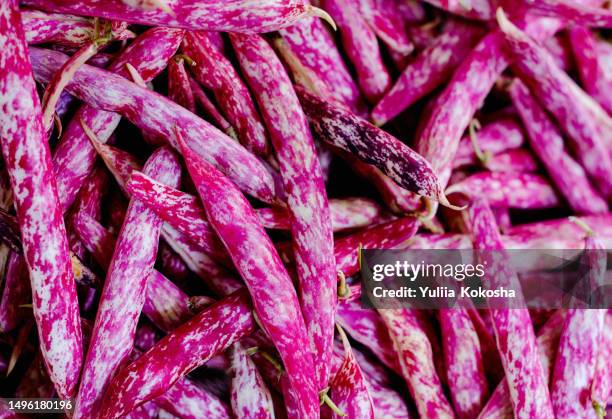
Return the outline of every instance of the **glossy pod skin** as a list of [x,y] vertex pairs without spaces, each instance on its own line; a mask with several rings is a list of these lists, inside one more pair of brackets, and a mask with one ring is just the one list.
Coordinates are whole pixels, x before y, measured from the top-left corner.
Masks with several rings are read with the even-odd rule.
[[511,96],[529,134],[529,141],[533,149],[544,165],[551,179],[557,188],[565,198],[572,209],[578,213],[592,214],[607,212],[608,205],[604,199],[600,197],[589,181],[585,172],[582,168],[565,149],[563,138],[553,123],[530,94],[525,85],[516,79],[510,89]]
[[185,66],[185,59],[178,57],[173,57],[175,58],[168,61],[168,97],[194,114],[196,111],[196,103],[192,88],[190,83],[190,79]]
[[266,155],[268,148],[266,131],[257,111],[250,93],[230,61],[212,45],[210,38],[206,32],[187,33],[181,50],[194,61],[196,65],[190,70],[198,82],[213,92],[221,110],[235,130],[239,140],[246,148],[257,154]]
[[[67,210],[73,202],[86,177],[92,169],[95,161],[96,154],[81,125],[81,120],[91,129],[100,141],[106,142],[111,135],[121,119],[120,115],[102,110],[94,106],[82,105],[68,125],[54,153],[54,170],[58,184],[58,190],[63,209]],[[165,68],[167,62],[177,49],[183,36],[183,31],[174,29],[154,28],[147,31],[134,40],[117,58],[107,69],[129,79],[129,74],[126,67],[127,63],[131,64],[138,72],[145,81],[150,81]]]
[[193,30],[225,31],[254,33],[274,31],[290,25],[300,18],[310,16],[320,16],[320,10],[296,1],[287,2],[278,0],[267,0],[255,3],[244,0],[233,0],[221,3],[211,0],[202,1],[190,0],[183,0],[173,1],[169,11],[153,9],[146,10],[132,7],[121,0],[113,0],[101,2],[97,0],[81,0],[67,3],[61,0],[27,0],[25,4],[47,11],[99,17],[107,19],[152,26],[165,26]]
[[[554,418],[546,377],[539,359],[536,339],[528,310],[524,308],[498,308],[489,310],[493,324],[498,348],[510,392],[514,413],[518,417]],[[471,201],[468,211],[474,248],[484,252],[479,255],[480,263],[487,263],[489,277],[495,280],[495,287],[503,286],[509,289],[518,289],[518,279],[508,266],[507,258],[498,228],[487,201],[482,198],[476,198]],[[518,298],[523,298],[519,293]]]
[[3,70],[0,74],[0,132],[2,150],[12,189],[20,227],[24,254],[30,273],[33,309],[40,338],[40,348],[52,381],[61,399],[74,396],[83,357],[78,303],[69,254],[68,243],[56,186],[47,139],[42,127],[41,112],[24,35],[16,2],[11,0],[0,3],[0,33],[6,34],[0,40],[0,60],[3,64]]
[[231,359],[232,379],[231,386],[231,400],[232,410],[236,418],[251,419],[259,419],[274,418],[274,411],[272,399],[270,392],[253,362],[243,346],[237,342],[232,349],[230,357]]
[[482,35],[482,31],[475,26],[456,20],[451,20],[445,27],[442,33],[426,48],[420,52],[415,59],[409,62],[388,92],[380,99],[372,111],[370,117],[375,124],[380,126],[391,120],[417,101],[438,87],[451,76],[453,71],[467,55]]
[[26,40],[30,44],[36,44],[51,43],[73,47],[80,47],[92,38],[94,28],[93,21],[87,18],[62,14],[48,13],[36,10],[24,10],[22,13],[22,20],[24,28]]
[[552,114],[570,139],[577,158],[604,197],[612,198],[612,163],[611,154],[606,145],[612,136],[612,120],[598,104],[576,85],[567,74],[557,67],[552,57],[526,34],[509,21],[501,9],[498,13],[498,21],[505,37],[505,45],[515,59],[513,69],[547,110]]
[[425,159],[393,136],[341,108],[325,102],[302,89],[297,88],[302,105],[319,139],[353,154],[365,162],[376,166],[399,185],[417,194],[437,200],[445,200],[435,173]]
[[139,358],[117,373],[109,385],[101,411],[101,418],[115,418],[120,417],[146,402],[160,396],[182,377],[224,350],[244,336],[251,334],[256,327],[248,297],[243,291],[229,296],[203,311],[170,333]]
[[[318,417],[319,408],[314,380],[314,365],[305,324],[293,284],[272,243],[257,219],[252,207],[232,182],[212,166],[188,148],[178,129],[176,135],[190,174],[195,184],[211,224],[224,244],[238,271],[244,280],[253,298],[254,308],[260,323],[280,354],[283,361],[292,392],[298,402],[300,414],[309,418]],[[277,298],[284,302],[282,312],[276,304]],[[274,294],[275,299],[268,298]],[[239,224],[234,220],[240,220]]]
[[335,288],[336,276],[333,246],[333,231],[325,184],[308,123],[288,76],[273,50],[263,38],[253,35],[229,34],[246,81],[254,92],[270,136],[280,170],[282,182],[293,221],[291,225],[292,244],[299,284],[301,307],[316,363],[316,382],[319,392],[328,386],[329,368],[334,330],[335,307],[337,303]]
[[434,366],[433,356],[431,344],[425,332],[420,325],[414,313],[404,308],[396,309],[379,309],[378,311],[387,327],[392,340],[400,363],[402,376],[406,382],[416,404],[419,415],[426,417],[451,418],[455,417],[452,407],[444,395],[441,382]]
[[[144,304],[147,286],[147,278],[153,269],[162,222],[154,213],[137,200],[132,200],[129,205],[108,270],[84,367],[80,387],[75,404],[74,417],[88,417],[100,410],[102,398],[114,371],[124,363],[132,348],[138,317]],[[167,148],[161,148],[152,154],[145,166],[145,172],[172,186],[177,186],[180,181],[180,168],[177,157]]]
[[[235,182],[246,191],[266,202],[274,202],[274,183],[267,169],[248,151],[221,132],[189,111],[158,94],[138,86],[116,75],[84,64],[76,73],[66,90],[79,97],[90,105],[109,111],[115,111],[125,116],[145,133],[150,134],[155,138],[163,138],[176,147],[173,132],[175,126],[181,126],[186,132],[185,139],[215,165],[230,175]],[[30,52],[34,66],[36,78],[42,81],[48,81],[55,70],[59,68],[66,58],[63,54],[52,51],[30,48]]]

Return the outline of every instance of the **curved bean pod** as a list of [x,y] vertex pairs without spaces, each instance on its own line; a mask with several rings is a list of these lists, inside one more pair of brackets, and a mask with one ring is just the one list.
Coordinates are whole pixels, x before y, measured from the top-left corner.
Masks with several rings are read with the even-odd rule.
[[335,309],[337,302],[335,261],[333,247],[333,232],[325,184],[308,124],[290,80],[281,63],[270,46],[263,38],[253,35],[229,34],[242,70],[249,85],[254,92],[268,130],[280,169],[282,181],[293,220],[291,225],[292,241],[300,292],[300,302],[311,346],[316,359],[316,384],[319,391],[327,387],[329,379],[329,367],[333,341]]
[[72,47],[79,47],[83,45],[92,38],[94,31],[94,27],[93,23],[90,19],[81,17],[62,14],[48,13],[36,10],[24,10],[22,13],[22,20],[24,28],[26,41],[30,44],[52,43]]
[[178,381],[160,396],[155,399],[154,403],[176,417],[187,419],[196,419],[204,417],[214,419],[229,419],[232,417],[227,406],[215,396],[204,390],[190,380],[186,378]]
[[[89,417],[100,410],[103,396],[114,371],[124,363],[132,348],[138,318],[144,304],[147,286],[146,280],[153,269],[162,222],[155,214],[139,201],[131,200],[108,270],[85,363],[73,413],[75,417]],[[177,186],[180,181],[180,166],[177,158],[168,148],[161,148],[152,154],[145,166],[145,172],[166,183]]]
[[[228,174],[241,188],[266,202],[274,201],[274,182],[270,174],[259,160],[236,142],[187,110],[158,94],[138,86],[121,77],[103,70],[84,65],[76,73],[66,90],[85,101],[90,105],[109,111],[115,111],[125,116],[147,134],[170,141],[173,146],[177,147],[173,130],[175,126],[181,126],[186,133],[186,140],[204,157]],[[35,48],[29,48],[37,79],[41,81],[48,81],[54,72],[67,58],[61,53]]]
[[[518,417],[554,418],[546,377],[537,352],[538,348],[535,335],[528,310],[524,308],[491,308],[490,315],[493,323],[497,344],[510,392],[514,413]],[[495,219],[486,201],[482,198],[476,198],[470,204],[468,211],[474,248],[479,251],[480,263],[486,264],[489,281],[485,282],[487,286],[493,286],[490,282],[494,281],[494,287],[504,286],[508,289],[519,289],[517,296],[513,303],[521,307],[522,296],[518,279],[508,266],[508,256],[504,249]]]
[[445,28],[443,33],[436,38],[428,47],[419,52],[415,58],[409,62],[388,92],[381,98],[372,111],[370,117],[377,126],[383,125],[398,115],[421,98],[430,93],[451,76],[453,71],[469,53],[483,33],[478,27],[453,19]]
[[365,162],[373,164],[401,186],[420,195],[446,202],[442,189],[433,170],[426,160],[417,153],[397,139],[384,131],[361,119],[350,112],[326,102],[308,93],[297,86],[296,90],[299,94],[302,105],[319,139],[354,154]]
[[246,148],[257,154],[266,155],[268,150],[266,131],[253,102],[250,92],[239,76],[232,64],[224,55],[215,48],[206,32],[187,33],[182,45],[183,52],[193,59],[196,64],[191,70],[196,80],[205,87],[213,92],[221,110],[235,130],[239,140]]
[[176,57],[168,61],[168,97],[193,113],[195,113],[196,108],[194,95],[191,86],[189,76],[185,68],[185,59],[180,57]]
[[594,5],[577,4],[574,2],[566,0],[522,0],[531,10],[537,13],[538,11],[547,16],[554,16],[562,18],[568,21],[588,26],[594,26],[599,27],[612,28],[612,11],[607,10],[603,7],[597,7]]
[[428,3],[441,9],[457,15],[473,19],[488,20],[494,17],[494,8],[495,2],[491,0],[425,0]]
[[[254,307],[261,324],[279,352],[284,364],[291,389],[298,399],[300,414],[310,418],[317,418],[319,409],[314,379],[314,366],[306,329],[295,290],[275,248],[263,229],[249,203],[232,182],[212,166],[193,152],[184,141],[177,128],[176,135],[189,171],[204,205],[209,221],[226,247],[237,269],[243,278],[253,298]],[[281,311],[275,301],[278,299],[284,302]],[[270,299],[269,295],[275,295],[275,300]]]
[[548,117],[545,112],[541,109],[524,84],[516,80],[510,89],[511,96],[529,134],[529,141],[532,148],[544,165],[552,181],[568,202],[571,208],[576,212],[590,214],[607,212],[608,205],[604,199],[600,197],[589,181],[584,170],[565,149],[563,138],[552,121]]
[[172,1],[171,10],[145,10],[128,5],[122,0],[108,0],[101,4],[98,0],[80,0],[67,3],[62,0],[26,0],[25,4],[48,11],[100,17],[111,20],[122,21],[150,26],[174,27],[191,30],[224,31],[253,33],[274,31],[290,25],[301,18],[308,16],[318,16],[328,19],[327,15],[321,10],[305,4],[299,1],[263,0],[256,3],[246,0],[232,0],[221,3],[213,0],[178,0]]
[[240,343],[236,343],[232,349],[230,357],[231,361],[232,378],[231,387],[231,400],[232,410],[236,418],[243,419],[259,419],[274,418],[274,412],[271,394],[252,360]]
[[[101,110],[96,107],[85,105],[78,110],[68,125],[54,153],[54,170],[58,183],[58,190],[62,206],[65,212],[73,202],[79,189],[92,169],[95,161],[96,154],[81,125],[81,120],[94,132],[100,141],[106,142],[120,121],[121,115]],[[165,68],[167,62],[177,49],[183,36],[183,31],[174,29],[154,28],[147,31],[134,40],[107,69],[129,79],[129,75],[125,64],[130,63],[146,81],[150,81]]]
[[3,70],[0,74],[0,134],[5,166],[9,175],[20,227],[24,254],[30,273],[33,309],[40,339],[40,348],[51,379],[60,397],[67,398],[72,397],[76,387],[82,362],[82,339],[76,291],[63,219],[53,172],[48,142],[42,127],[40,102],[37,94],[17,2],[11,0],[0,3],[0,33],[4,34],[0,39],[0,60],[3,64]]
[[102,406],[101,417],[105,419],[120,417],[146,402],[160,396],[182,377],[224,350],[243,337],[253,332],[256,325],[253,318],[248,296],[245,292],[238,292],[227,297],[194,317],[170,333],[139,358],[118,372],[110,383]]
[[486,196],[492,206],[527,209],[536,209],[556,207],[560,204],[557,193],[544,178],[538,175],[526,173],[480,172],[450,186],[445,193],[449,194],[460,193],[470,197]]
[[[542,104],[554,117],[572,141],[573,150],[579,161],[604,197],[612,199],[612,161],[611,154],[605,145],[609,143],[605,138],[612,139],[612,120],[598,104],[576,85],[568,75],[556,66],[554,60],[547,51],[540,46],[508,20],[501,9],[498,13],[498,22],[505,36],[505,42],[515,61],[513,68]],[[601,116],[595,118],[594,113]]]

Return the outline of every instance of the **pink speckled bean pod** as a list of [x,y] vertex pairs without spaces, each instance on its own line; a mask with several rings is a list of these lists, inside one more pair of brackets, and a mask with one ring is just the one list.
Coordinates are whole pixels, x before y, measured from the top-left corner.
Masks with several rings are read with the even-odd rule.
[[[554,58],[557,66],[567,72],[571,72],[574,67],[574,58],[569,43],[562,34],[551,37],[542,43],[547,50]],[[573,27],[569,29],[571,31]]]
[[446,194],[462,193],[469,197],[486,196],[492,206],[527,209],[537,209],[557,207],[561,203],[556,192],[545,179],[539,175],[527,173],[481,172],[470,176],[464,180],[454,184],[447,189]]
[[279,32],[292,52],[304,66],[314,73],[325,85],[335,99],[344,104],[357,114],[363,114],[363,105],[360,92],[335,44],[334,40],[323,23],[317,18],[305,18]]
[[213,0],[174,0],[170,5],[171,11],[153,10],[144,10],[132,7],[126,4],[121,0],[82,0],[67,2],[60,0],[26,0],[24,4],[48,11],[100,17],[105,19],[129,22],[149,26],[176,27],[190,30],[227,31],[253,33],[274,31],[286,27],[303,17],[310,16],[322,16],[323,11],[298,1],[262,0],[255,3],[247,0],[232,0],[221,3]]
[[608,205],[604,199],[600,197],[589,181],[584,170],[565,149],[564,142],[561,134],[553,123],[531,95],[525,85],[516,79],[510,89],[510,94],[529,134],[529,141],[532,148],[545,167],[552,181],[574,211],[580,213],[590,214],[607,212]]
[[[138,318],[144,304],[147,286],[146,280],[153,269],[162,222],[155,214],[139,201],[132,200],[128,208],[122,228],[117,241],[102,293],[90,344],[81,379],[80,387],[75,403],[74,417],[89,417],[100,409],[102,398],[113,374],[125,361],[132,347]],[[145,166],[145,172],[165,183],[178,186],[180,179],[180,166],[175,155],[168,148],[161,148],[152,154]]]
[[456,308],[440,310],[439,317],[444,353],[445,365],[447,369],[448,381],[452,402],[458,419],[474,418],[480,411],[484,405],[489,395],[488,385],[483,364],[483,355],[477,334],[467,310]]
[[[366,198],[345,198],[341,199],[330,199],[329,203],[332,225],[334,232],[356,229],[369,226],[383,220],[384,216],[380,207],[376,202]],[[289,212],[279,207],[269,207],[255,210],[265,228],[287,230],[291,228],[292,219]]]
[[359,266],[358,255],[360,247],[367,249],[392,249],[400,246],[415,235],[419,226],[419,221],[413,217],[405,217],[366,229],[348,236],[336,240],[334,250],[336,261],[336,268],[338,272],[342,272],[347,278],[353,275],[359,271]]
[[162,339],[152,348],[132,363],[118,372],[112,380],[105,397],[100,416],[105,419],[120,417],[140,405],[161,395],[183,376],[221,352],[244,336],[251,334],[256,326],[248,296],[244,291],[229,296],[195,316]]
[[341,329],[338,329],[344,350],[344,355],[336,373],[330,383],[330,397],[343,414],[343,416],[335,412],[331,417],[335,419],[344,416],[357,419],[373,419],[375,414],[372,397],[369,392],[369,385],[365,376],[359,365],[350,345],[347,337]]
[[172,281],[182,284],[186,280],[189,275],[189,269],[177,253],[166,243],[162,242],[159,247],[159,256],[160,270],[165,276],[169,277]]
[[609,94],[612,89],[612,73],[606,72],[602,60],[603,58],[599,51],[597,38],[587,27],[579,26],[574,26],[569,29],[568,34],[573,55],[577,63],[577,68],[584,90],[592,97],[599,102],[602,107],[610,114],[612,114],[612,99]]
[[[300,415],[309,418],[318,418],[319,407],[314,380],[315,371],[306,328],[299,306],[299,302],[291,280],[271,241],[260,224],[250,204],[230,180],[188,148],[177,129],[177,140],[180,145],[189,171],[204,205],[209,221],[225,245],[233,261],[244,280],[253,298],[254,307],[261,324],[279,352],[283,361],[291,389],[299,399]],[[279,311],[276,301],[283,301],[283,310]],[[332,290],[335,296],[335,281]],[[274,294],[274,299],[268,298]]]
[[[204,157],[228,174],[242,189],[267,202],[274,201],[274,182],[270,174],[260,161],[240,145],[203,120],[163,96],[138,86],[122,77],[84,64],[76,73],[66,90],[93,106],[110,111],[115,111],[125,116],[147,134],[169,141],[173,146],[177,146],[173,132],[174,126],[180,126],[186,131],[186,140]],[[42,81],[48,81],[54,72],[67,59],[63,54],[31,47],[30,53],[37,77]]]
[[498,154],[493,155],[489,158],[487,158],[484,168],[492,172],[503,172],[526,173],[534,173],[539,171],[540,167],[532,152],[526,149],[514,149],[512,150],[508,150]]
[[48,13],[36,10],[24,10],[22,13],[22,20],[24,28],[26,40],[29,44],[35,44],[50,43],[73,47],[79,47],[90,41],[94,33],[94,26],[91,19],[75,16],[60,14]]
[[232,373],[231,390],[231,404],[234,415],[237,419],[259,419],[274,418],[274,412],[271,394],[252,360],[240,343],[235,343],[231,351],[231,369]]
[[183,260],[188,267],[192,271],[198,276],[217,294],[222,296],[227,295],[243,287],[243,283],[231,273],[190,241],[189,239],[167,224],[165,224],[162,231],[162,237],[170,246]]
[[217,50],[213,46],[206,32],[194,32],[186,35],[182,45],[182,51],[197,63],[191,70],[196,80],[205,87],[213,92],[218,104],[225,116],[236,131],[239,141],[248,149],[257,154],[266,155],[268,151],[267,137],[265,128],[260,118],[249,91],[229,60]]
[[[483,38],[467,57],[463,61],[454,74],[447,86],[437,98],[438,107],[429,115],[417,140],[416,150],[428,160],[437,173],[442,185],[446,185],[450,176],[452,164],[461,137],[472,119],[475,112],[483,103],[486,97],[498,78],[510,62],[503,49],[504,42],[503,35],[500,31],[493,31]],[[562,26],[562,22],[549,19],[534,19],[523,23],[528,34],[540,40],[550,37]],[[581,0],[582,4],[587,0]]]
[[385,93],[391,85],[391,80],[388,72],[383,63],[375,33],[368,25],[365,19],[359,12],[359,6],[356,0],[326,0],[322,2],[323,6],[330,14],[336,22],[338,26],[346,54],[355,68],[359,85],[363,94],[370,103],[376,103]]
[[[524,308],[508,309],[497,309],[489,311],[494,328],[497,344],[509,389],[515,415],[520,418],[525,417],[554,418],[546,376],[539,358],[537,342],[528,310]],[[507,256],[493,215],[486,200],[477,198],[470,203],[468,211],[474,248],[484,253],[480,253],[480,263],[486,263],[488,278],[495,283],[495,287],[503,286],[509,289],[519,289],[517,296],[513,303],[520,307],[522,298],[516,275],[508,266]],[[486,286],[489,282],[485,281]]]
[[608,403],[612,388],[612,369],[609,364],[612,354],[612,315],[609,311],[606,316],[600,344],[600,350],[598,356],[593,383],[591,389],[591,398],[594,404],[594,408],[597,410],[603,409]]
[[[179,325],[191,316],[188,307],[188,296],[156,270],[152,270],[146,279],[147,283],[145,302],[142,311],[158,328],[164,331],[168,331]],[[106,270],[111,262],[116,240],[106,229],[95,220],[85,214],[81,214],[74,220],[75,231],[98,264]]]
[[301,308],[309,335],[311,346],[316,359],[316,383],[318,392],[328,386],[329,368],[333,340],[335,308],[337,302],[335,262],[333,248],[333,233],[326,189],[314,144],[307,121],[291,82],[281,63],[268,43],[262,37],[236,34],[230,34],[230,39],[235,50],[243,73],[255,95],[268,130],[280,169],[282,181],[293,220],[291,226],[292,242],[299,284]]
[[1,271],[4,275],[2,283],[2,289],[0,299],[0,331],[7,333],[11,331],[17,327],[27,313],[26,309],[20,307],[20,305],[28,303],[31,293],[29,283],[27,266],[23,255],[11,250],[6,265],[5,270]]
[[127,190],[155,212],[160,217],[186,236],[196,245],[214,258],[227,266],[231,266],[226,250],[207,220],[206,214],[197,197],[182,192],[157,182],[138,171],[133,171],[127,184]]
[[[495,120],[485,125],[475,133],[475,139],[478,146],[483,153],[499,154],[505,151],[521,147],[525,141],[525,136],[520,121],[513,117],[506,116]],[[467,135],[460,142],[453,163],[453,168],[456,168],[477,163],[478,159],[476,155],[472,141]]]
[[[612,198],[612,163],[611,154],[606,145],[606,138],[612,138],[612,120],[596,102],[582,91],[568,75],[556,66],[550,54],[509,21],[501,9],[498,14],[499,25],[504,32],[507,47],[515,59],[513,68],[545,108],[554,116],[561,127],[569,137],[578,160],[594,182],[597,189],[607,198]],[[602,115],[600,120],[593,116],[593,112]]]
[[442,386],[434,365],[431,343],[416,317],[414,312],[401,308],[399,309],[382,309],[378,310],[386,325],[394,345],[395,350],[398,356],[401,369],[401,374],[406,382],[416,404],[420,417],[455,418],[453,410],[443,391]]
[[399,8],[398,2],[391,0],[358,0],[359,11],[365,18],[369,25],[379,38],[389,47],[391,51],[396,52],[403,56],[407,56],[414,50],[414,46],[408,37],[404,23]]
[[530,9],[535,15],[539,12],[544,15],[557,17],[582,25],[608,28],[612,28],[612,11],[608,9],[594,5],[577,4],[576,2],[567,0],[522,0]]
[[[570,308],[566,314],[555,361],[551,387],[551,398],[554,411],[557,417],[596,417],[594,401],[591,397],[599,351],[603,349],[602,342],[603,331],[607,310],[603,309],[592,309]],[[582,262],[588,270],[587,277],[583,279],[588,281],[589,289],[593,290],[604,284],[607,266],[607,252],[597,238],[590,233],[585,240],[585,252],[582,257]],[[581,306],[579,301],[577,307]]]
[[0,419],[18,419],[19,417],[15,412],[13,409],[9,408],[9,407],[8,403],[2,400],[1,402],[0,400]]
[[[565,315],[559,310],[542,326],[538,332],[537,337],[538,350],[542,367],[547,378],[551,376]],[[498,384],[498,385],[485,406],[478,416],[478,419],[502,419],[512,417],[513,411],[508,385],[505,379]]]
[[[84,180],[91,170],[95,161],[96,154],[81,126],[81,119],[94,132],[100,141],[106,142],[120,121],[122,116],[85,105],[78,110],[68,125],[54,153],[54,169],[58,182],[58,190],[64,211],[69,208]],[[176,29],[154,28],[147,31],[134,40],[107,69],[129,79],[129,75],[125,64],[130,63],[146,81],[150,81],[165,68],[168,60],[174,53],[178,47],[183,36],[183,32]]]
[[421,197],[401,187],[394,181],[383,173],[380,169],[372,165],[364,163],[354,156],[348,156],[348,153],[342,157],[348,157],[348,162],[353,170],[360,176],[371,182],[376,189],[384,203],[390,211],[396,214],[408,214],[417,212],[423,210],[423,201]]
[[195,113],[196,107],[195,100],[189,77],[185,68],[185,59],[179,56],[177,56],[168,61],[168,97],[193,113]]
[[399,370],[399,363],[393,347],[393,343],[380,316],[376,311],[364,309],[358,301],[341,301],[338,307],[336,320],[347,332],[353,339],[367,347],[382,363],[390,369],[395,371]]
[[496,1],[492,0],[424,0],[428,3],[432,5],[448,12],[472,19],[489,20],[494,17],[495,7]]
[[297,87],[301,102],[312,126],[319,139],[343,150],[352,153],[365,162],[373,164],[404,188],[423,196],[447,203],[436,175],[426,160],[406,145],[391,135],[354,115],[349,111],[335,106],[320,99]]
[[235,137],[236,135],[231,125],[221,114],[217,108],[208,97],[200,85],[190,76],[190,84],[192,92],[193,92],[195,101],[204,112],[207,117],[211,119],[213,124],[218,128],[223,131],[231,137]]
[[20,16],[16,2],[11,0],[0,3],[0,31],[4,36],[0,37],[0,62],[4,63],[0,77],[0,136],[5,165],[9,176],[20,227],[25,259],[29,268],[33,302],[33,309],[40,339],[40,348],[52,381],[60,397],[65,398],[73,396],[82,362],[82,340],[77,298],[65,229],[58,197],[47,139],[42,127],[40,103],[36,91]]
[[421,98],[433,91],[451,76],[453,71],[468,54],[482,35],[483,31],[474,25],[457,20],[451,20],[444,29],[443,33],[436,38],[428,47],[423,50],[407,65],[390,90],[381,98],[372,111],[370,117],[375,124],[380,126],[394,118]]
[[154,403],[168,412],[180,418],[187,419],[209,418],[212,419],[229,419],[232,417],[228,408],[222,401],[212,394],[204,390],[190,380],[185,378],[178,381],[160,396],[155,399]]

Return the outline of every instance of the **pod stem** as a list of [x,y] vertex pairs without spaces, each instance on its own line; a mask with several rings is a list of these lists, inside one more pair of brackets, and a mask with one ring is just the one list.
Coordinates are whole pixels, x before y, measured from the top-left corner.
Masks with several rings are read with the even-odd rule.
[[340,416],[346,416],[346,415],[331,399],[327,394],[330,388],[328,387],[327,387],[319,393],[320,403],[321,407],[324,404],[328,406],[333,412]]
[[491,152],[487,151],[483,152],[478,143],[477,136],[477,130],[481,130],[481,124],[477,119],[473,119],[470,123],[469,128],[469,134],[470,140],[477,158],[483,166],[486,166],[491,157]]
[[337,26],[335,22],[331,16],[325,11],[324,10],[317,7],[311,6],[307,6],[307,13],[312,16],[318,17],[322,19],[330,25],[334,31],[337,31]]

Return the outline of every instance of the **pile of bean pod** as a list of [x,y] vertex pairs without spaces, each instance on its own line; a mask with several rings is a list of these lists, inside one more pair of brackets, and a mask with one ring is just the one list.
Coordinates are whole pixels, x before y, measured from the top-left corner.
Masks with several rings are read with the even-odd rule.
[[[361,302],[360,249],[473,249],[506,253],[506,249],[583,249],[594,282],[606,274],[606,249],[612,248],[612,55],[612,7],[601,0],[311,0],[1,0],[0,13],[0,418],[23,417],[8,400],[62,399],[65,417],[81,418],[551,418],[602,418],[612,400],[612,314],[604,309],[480,309],[465,307],[438,310],[366,309]],[[509,263],[498,264],[494,274],[502,284],[516,285],[518,278]]]

